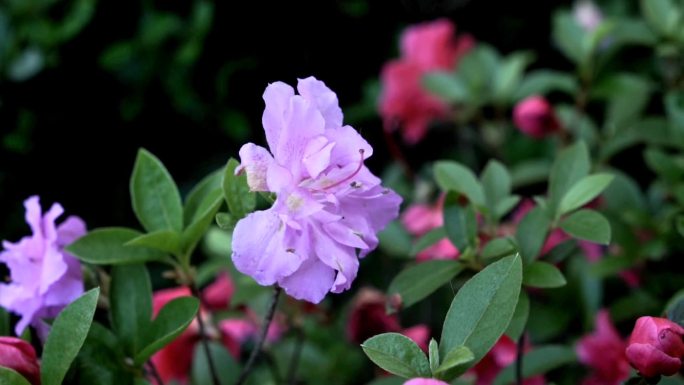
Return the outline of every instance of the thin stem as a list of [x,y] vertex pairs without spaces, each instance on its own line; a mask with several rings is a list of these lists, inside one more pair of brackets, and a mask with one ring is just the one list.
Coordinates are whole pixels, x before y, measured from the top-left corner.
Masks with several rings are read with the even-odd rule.
[[523,375],[522,371],[523,361],[524,346],[525,338],[524,329],[518,340],[516,352],[516,367],[515,365],[516,383],[518,385],[523,385]]
[[275,286],[271,302],[260,331],[256,345],[253,350],[236,383],[236,385],[240,385],[244,384],[249,375],[258,356],[261,351],[266,338],[269,327],[274,317],[279,297],[282,290],[279,286]]
[[296,341],[292,358],[289,367],[287,377],[288,381],[286,382],[290,385],[295,385],[297,381],[296,372],[298,367],[299,361],[304,343],[305,336],[304,331],[300,328],[296,328]]
[[[200,331],[201,343],[203,347],[204,352],[206,356],[213,385],[220,385],[220,383],[211,353],[209,347],[206,331],[205,325],[201,315],[201,310],[197,313],[197,318]],[[193,283],[190,285],[193,295],[202,301],[202,297],[195,283]]]
[[156,366],[153,361],[151,361],[151,360],[147,362],[148,369],[150,373],[153,377],[156,382],[156,385],[165,385],[158,371],[157,370]]

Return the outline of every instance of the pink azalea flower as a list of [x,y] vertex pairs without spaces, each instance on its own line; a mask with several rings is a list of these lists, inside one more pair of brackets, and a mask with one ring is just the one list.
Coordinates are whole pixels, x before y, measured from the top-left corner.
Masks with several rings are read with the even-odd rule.
[[79,261],[64,250],[65,246],[71,243],[86,233],[85,223],[79,218],[72,215],[56,227],[55,221],[64,211],[61,205],[55,203],[46,214],[42,215],[38,196],[32,196],[24,202],[26,213],[25,217],[33,233],[14,244],[3,240],[3,250],[0,254],[0,261],[6,263],[10,271],[11,283],[0,283],[0,306],[22,316],[15,328],[15,334],[20,335],[28,325],[34,326],[42,339],[46,338],[49,327],[42,319],[56,317],[61,310],[83,293],[82,275]]
[[253,191],[269,191],[277,194],[276,202],[269,210],[253,212],[238,222],[233,235],[233,262],[239,271],[252,277],[261,285],[279,285],[292,297],[315,303],[320,302],[328,292],[338,293],[349,289],[358,272],[359,260],[378,245],[377,233],[397,216],[401,198],[392,191],[381,186],[381,181],[369,171],[364,162],[372,153],[372,147],[351,127],[342,125],[343,116],[335,94],[322,82],[310,77],[298,81],[298,96],[288,84],[277,82],[269,85],[264,94],[266,105],[262,120],[270,151],[251,143],[245,144],[240,151],[241,165],[237,172],[246,171],[249,185]]
[[209,310],[216,311],[226,309],[228,309],[230,299],[232,296],[235,289],[232,281],[227,273],[223,273],[218,276],[216,280],[202,291],[202,302]]
[[580,362],[592,368],[593,370],[592,374],[581,383],[584,385],[617,385],[629,377],[630,369],[629,363],[625,354],[625,350],[627,346],[626,341],[621,338],[611,320],[608,311],[600,310],[596,317],[596,327],[594,333],[581,338],[576,347],[577,354]]
[[387,314],[385,305],[387,298],[384,294],[374,289],[368,288],[362,288],[355,297],[349,317],[347,322],[346,331],[347,336],[350,341],[360,344],[369,338],[379,334],[391,332],[400,333],[413,340],[422,350],[427,351],[428,343],[430,336],[430,331],[428,327],[422,324],[405,329],[401,327],[397,313]]
[[543,96],[535,95],[527,98],[521,101],[514,107],[513,114],[513,120],[517,128],[526,135],[536,139],[540,139],[561,129],[561,124],[549,102]]
[[449,385],[449,384],[440,380],[428,378],[415,378],[413,379],[408,380],[410,381],[406,381],[403,385]]
[[421,83],[423,75],[432,71],[444,70],[448,71],[452,70],[460,58],[472,48],[474,41],[470,36],[455,38],[455,27],[449,20],[441,19],[433,22],[420,24],[407,28],[403,33],[401,39],[401,58],[387,63],[382,70],[381,79],[383,88],[379,103],[379,110],[384,122],[385,129],[390,131],[399,126],[407,143],[415,144],[425,136],[429,123],[435,119],[444,118],[449,110],[448,106],[438,98],[424,90]]
[[[443,225],[443,214],[444,196],[442,196],[435,205],[416,204],[409,206],[403,214],[401,218],[402,223],[409,233],[415,236],[420,237],[433,229]],[[456,259],[459,255],[459,251],[446,237],[422,251],[417,256],[417,260],[422,261],[436,259]]]
[[626,355],[631,365],[644,377],[655,377],[659,375],[671,376],[675,374],[681,369],[684,356],[684,328],[668,319],[655,317],[644,316],[637,319],[635,326],[629,339]]
[[[470,370],[475,373],[477,378],[476,385],[491,385],[499,373],[506,367],[514,363],[516,359],[517,349],[517,345],[510,337],[503,335],[497,342],[493,348]],[[523,385],[545,385],[546,382],[542,375],[523,380]],[[524,347],[525,353],[531,349],[528,345]]]

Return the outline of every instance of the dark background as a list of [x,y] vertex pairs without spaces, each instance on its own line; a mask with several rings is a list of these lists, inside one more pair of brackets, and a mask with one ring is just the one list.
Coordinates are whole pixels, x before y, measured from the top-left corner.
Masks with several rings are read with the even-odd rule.
[[[453,19],[459,33],[466,32],[506,53],[519,49],[535,50],[537,57],[534,67],[570,68],[552,45],[549,25],[553,8],[570,5],[571,1],[531,2],[525,6],[517,2],[451,0],[439,1],[404,0],[400,2],[368,1],[214,2],[213,19],[196,60],[181,76],[202,107],[200,114],[179,110],[164,81],[176,70],[166,55],[178,48],[172,40],[139,50],[139,59],[132,68],[115,71],[102,67],[102,54],[115,43],[139,39],[141,25],[146,22],[145,9],[171,13],[186,19],[191,12],[192,1],[154,1],[156,2],[100,1],[90,22],[75,37],[58,48],[58,61],[27,80],[19,82],[3,78],[0,84],[0,190],[0,238],[13,241],[26,233],[21,202],[33,193],[41,196],[44,210],[53,202],[61,202],[67,213],[82,216],[91,228],[118,225],[137,227],[128,199],[128,181],[138,147],[145,147],[164,162],[184,193],[205,174],[220,166],[247,141],[264,142],[260,121],[263,108],[262,93],[267,83],[280,80],[294,85],[297,77],[317,76],[337,93],[342,107],[356,105],[363,97],[364,84],[378,78],[383,63],[398,55],[397,43],[400,30],[410,24],[440,17]],[[378,174],[388,160],[378,117],[352,122],[374,146],[376,155],[368,165]],[[122,104],[131,99],[137,100],[137,113],[122,113]],[[409,150],[409,155],[429,151],[435,143],[425,143]],[[145,66],[144,75],[126,76],[138,66]],[[176,98],[182,101],[185,97],[182,90]]]

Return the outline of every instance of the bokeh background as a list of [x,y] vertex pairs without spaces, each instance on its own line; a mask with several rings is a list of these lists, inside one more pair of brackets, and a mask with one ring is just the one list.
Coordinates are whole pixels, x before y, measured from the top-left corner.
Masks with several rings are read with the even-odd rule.
[[[280,80],[293,84],[297,77],[316,76],[337,92],[347,123],[355,125],[376,149],[369,166],[378,173],[390,161],[375,107],[377,80],[384,62],[398,55],[397,40],[402,27],[443,16],[455,21],[459,33],[470,33],[476,40],[490,43],[503,53],[524,49],[536,51],[537,57],[533,67],[572,68],[550,42],[551,10],[573,4],[569,1],[517,3],[492,0],[406,0],[394,2],[354,0],[276,2],[236,2],[201,0],[128,1],[68,0],[3,0],[0,4],[0,219],[0,239],[16,240],[25,232],[22,201],[31,194],[40,194],[44,205],[60,201],[69,213],[84,217],[91,228],[107,225],[136,226],[128,195],[128,181],[138,147],[145,147],[162,159],[184,192],[207,173],[223,165],[247,141],[263,143],[261,95],[267,83]],[[410,160],[435,159],[431,153],[440,142],[438,137],[407,148]]]

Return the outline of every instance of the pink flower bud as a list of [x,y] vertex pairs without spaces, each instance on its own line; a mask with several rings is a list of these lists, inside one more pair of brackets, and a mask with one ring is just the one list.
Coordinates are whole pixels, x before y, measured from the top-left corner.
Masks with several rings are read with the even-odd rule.
[[33,347],[28,343],[21,339],[13,337],[0,337],[0,366],[9,368],[17,372],[23,376],[33,385],[40,385],[40,370],[35,351]]
[[652,377],[660,375],[672,376],[681,368],[684,355],[684,328],[664,318],[645,316],[637,319],[634,329],[631,334],[626,352],[627,357],[631,365],[640,372],[641,376]]
[[413,378],[415,379],[411,379],[403,384],[404,385],[450,385],[447,383],[439,380],[427,378]]
[[514,109],[513,114],[513,119],[515,124],[521,132],[531,137],[539,139],[544,137],[560,129],[560,123],[552,107],[544,97],[540,96],[530,96],[517,104]]

